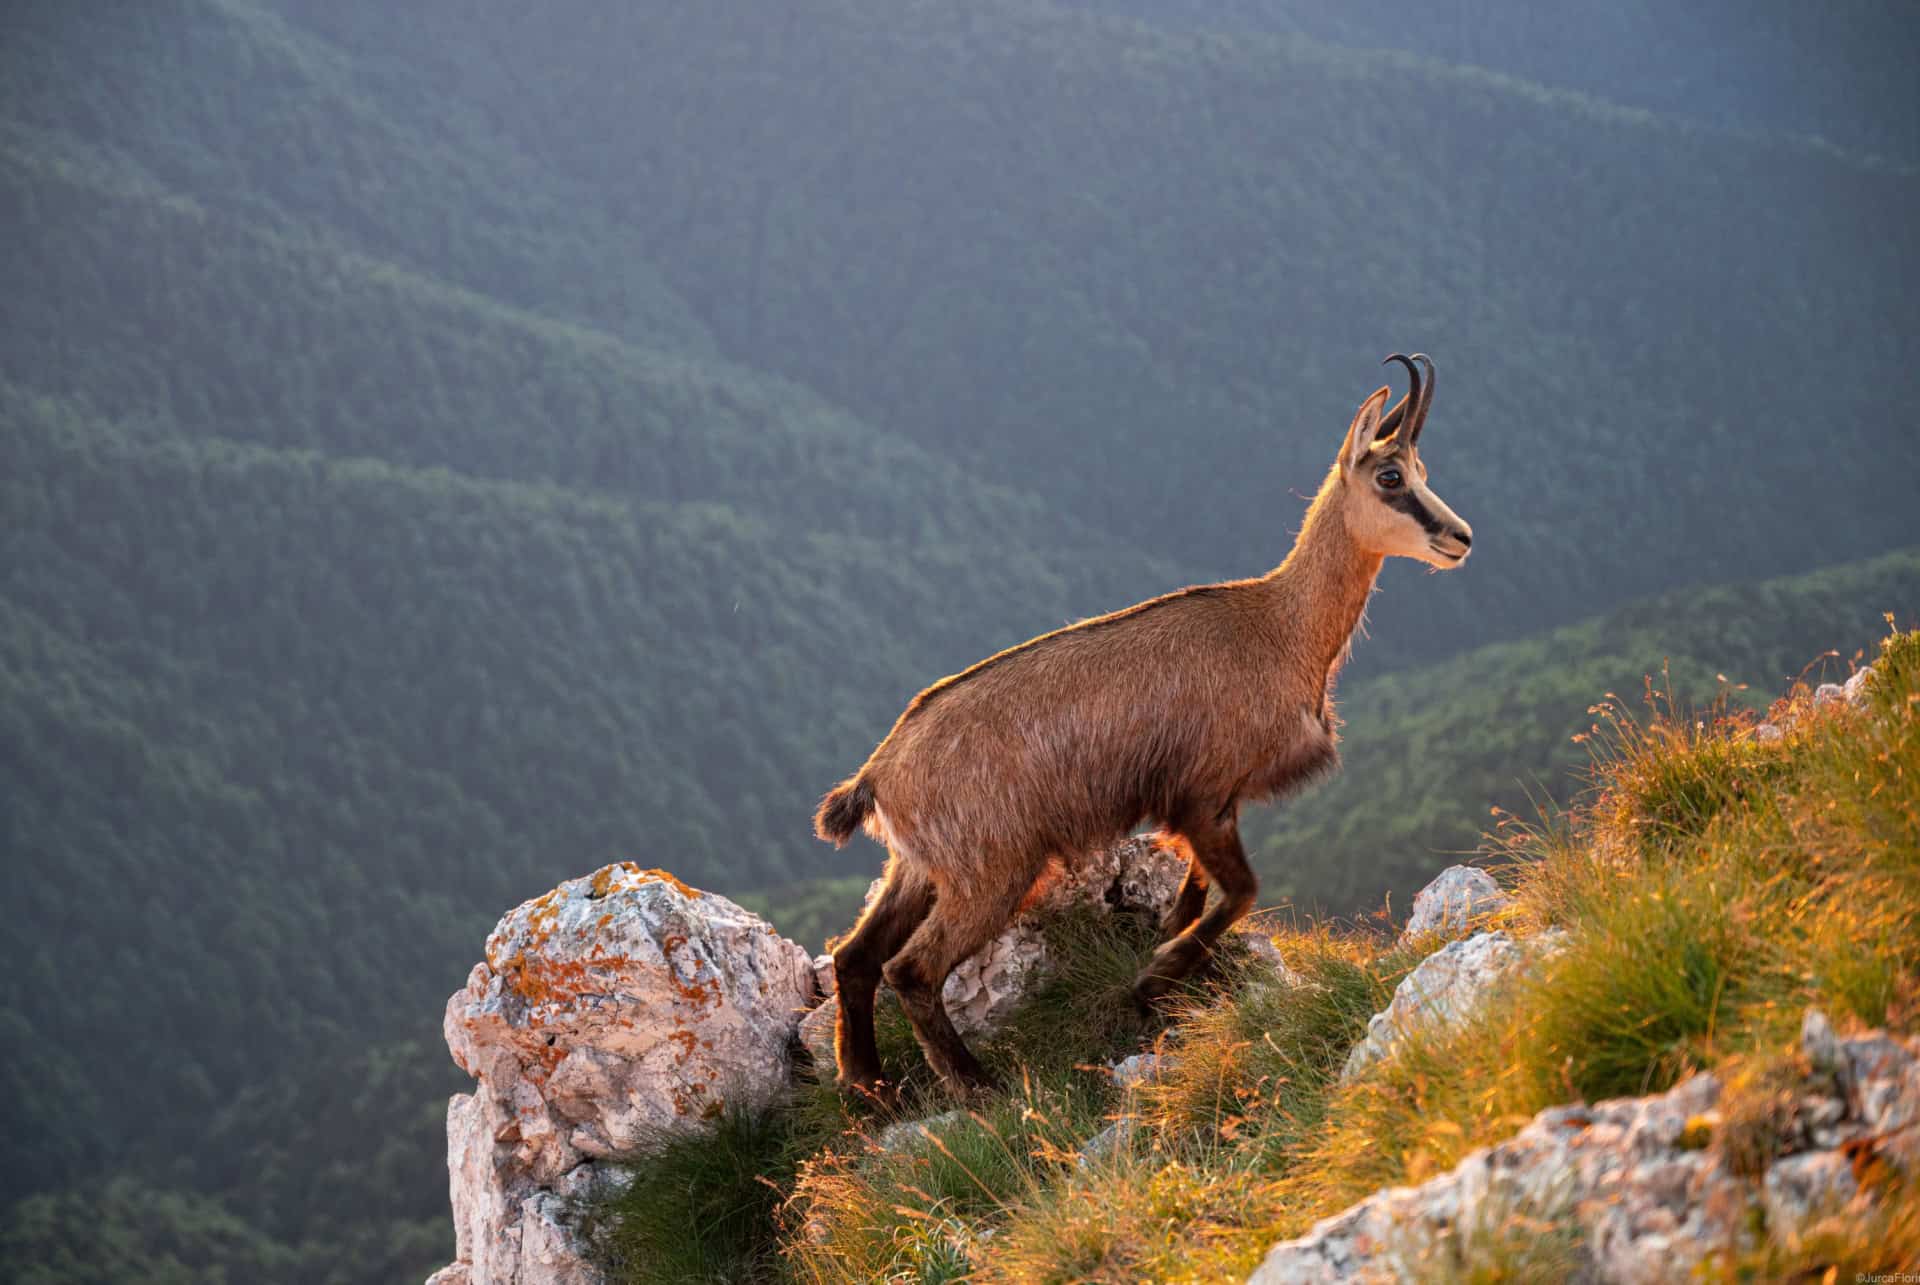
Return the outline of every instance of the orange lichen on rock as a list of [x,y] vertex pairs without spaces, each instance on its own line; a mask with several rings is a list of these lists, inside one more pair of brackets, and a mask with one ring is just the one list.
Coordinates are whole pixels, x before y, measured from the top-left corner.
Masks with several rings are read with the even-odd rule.
[[717,1094],[709,1098],[706,1084],[690,1083],[675,1088],[670,1095],[676,1114],[682,1116],[692,1114],[703,1120],[715,1119],[724,1109],[724,1100]]
[[[673,958],[674,952],[689,940],[684,934],[672,934],[662,939],[661,948],[668,965],[667,972],[668,982],[681,1000],[696,1006],[718,1006],[724,1001],[718,978],[683,980]],[[702,966],[702,961],[696,956],[692,962],[692,971],[697,974]]]
[[583,992],[594,989],[592,971],[586,962],[577,960],[554,960],[539,956],[528,956],[523,950],[512,957],[498,970],[508,986],[533,1005],[570,1004]]
[[557,888],[531,901],[526,922],[525,945],[503,966],[496,957],[497,942],[490,936],[486,949],[487,963],[497,972],[502,972],[529,949],[537,949],[548,940],[560,913],[561,890]]
[[[635,871],[647,880],[654,880],[667,883],[690,900],[701,899],[705,894],[699,890],[693,888],[671,873],[662,869],[654,868],[643,871]],[[630,868],[634,863],[626,863]]]
[[592,875],[589,882],[590,894],[594,899],[603,898],[609,894],[616,872],[621,871],[630,874],[638,874],[639,870],[636,863],[628,861],[604,866]]

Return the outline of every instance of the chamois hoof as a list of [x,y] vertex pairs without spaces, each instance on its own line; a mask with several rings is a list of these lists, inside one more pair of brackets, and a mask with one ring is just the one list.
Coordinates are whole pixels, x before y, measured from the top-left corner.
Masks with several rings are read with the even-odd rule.
[[1003,1092],[1005,1086],[998,1077],[982,1070],[975,1074],[963,1077],[943,1077],[943,1081],[952,1097],[964,1104],[976,1105]]
[[1156,1015],[1161,1000],[1173,989],[1207,963],[1210,952],[1195,936],[1187,935],[1161,946],[1138,977],[1132,989],[1134,1003],[1143,1016],[1151,1017]]
[[1154,977],[1143,977],[1131,988],[1131,996],[1136,1011],[1141,1018],[1151,1020],[1159,1016],[1159,1003],[1172,984],[1163,979]]

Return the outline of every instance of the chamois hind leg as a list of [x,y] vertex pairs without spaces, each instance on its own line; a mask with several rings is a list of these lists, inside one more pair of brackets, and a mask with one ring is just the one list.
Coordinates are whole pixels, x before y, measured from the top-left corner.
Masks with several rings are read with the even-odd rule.
[[835,1046],[840,1088],[871,1092],[880,1080],[881,1066],[874,1031],[874,1003],[884,964],[905,944],[934,906],[935,888],[923,873],[896,856],[888,860],[884,887],[851,931],[832,946],[838,1005]]
[[1205,904],[1210,884],[1204,868],[1195,856],[1190,844],[1180,835],[1168,835],[1168,841],[1186,854],[1188,864],[1185,875],[1177,893],[1161,924],[1160,941],[1167,942],[1180,935],[1198,918]]
[[996,870],[992,861],[980,862],[981,881],[970,886],[942,887],[930,914],[899,953],[884,966],[884,977],[897,993],[929,1063],[953,1092],[962,1097],[994,1087],[994,1082],[961,1039],[945,1009],[941,990],[953,968],[986,945],[1012,920],[1043,862],[1015,862]]
[[1259,884],[1248,863],[1238,835],[1236,818],[1230,814],[1201,824],[1182,826],[1182,833],[1192,847],[1195,859],[1222,894],[1219,900],[1196,924],[1158,949],[1133,986],[1135,1002],[1145,1009],[1209,959],[1212,947],[1225,932],[1252,908]]

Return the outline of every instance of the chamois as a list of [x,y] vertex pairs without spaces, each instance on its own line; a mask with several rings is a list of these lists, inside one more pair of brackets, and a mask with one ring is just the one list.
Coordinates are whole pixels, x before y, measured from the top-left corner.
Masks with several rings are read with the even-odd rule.
[[[992,1084],[944,1012],[941,990],[950,971],[1004,929],[1053,857],[1068,863],[1153,820],[1189,859],[1185,878],[1162,925],[1163,942],[1133,985],[1135,1000],[1145,1008],[1203,963],[1220,936],[1252,907],[1257,888],[1237,831],[1239,805],[1289,794],[1338,767],[1331,688],[1386,556],[1409,556],[1446,570],[1467,560],[1471,531],[1429,488],[1417,446],[1435,386],[1430,358],[1393,354],[1409,370],[1410,391],[1383,416],[1390,390],[1383,386],[1364,400],[1284,562],[1262,577],[1188,588],[1036,637],[919,692],[860,770],[825,796],[815,818],[815,833],[839,847],[860,827],[889,849],[883,889],[833,950],[838,992],[836,1052],[841,1089],[872,1093],[881,1085],[872,1006],[882,978],[896,990],[931,1066],[961,1095]],[[1222,895],[1203,918],[1209,887]]]

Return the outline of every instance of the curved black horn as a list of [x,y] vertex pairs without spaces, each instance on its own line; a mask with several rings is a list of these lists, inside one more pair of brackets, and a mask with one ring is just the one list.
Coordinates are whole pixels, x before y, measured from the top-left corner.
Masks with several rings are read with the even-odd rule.
[[1375,440],[1392,436],[1400,426],[1410,410],[1418,408],[1422,386],[1421,374],[1413,360],[1404,354],[1396,353],[1384,359],[1381,364],[1385,365],[1398,361],[1407,367],[1410,377],[1409,391],[1383,418]]
[[1411,417],[1409,445],[1417,445],[1418,439],[1424,428],[1437,382],[1434,363],[1425,353],[1415,353],[1412,360],[1425,365],[1425,377],[1421,383],[1417,405]]

